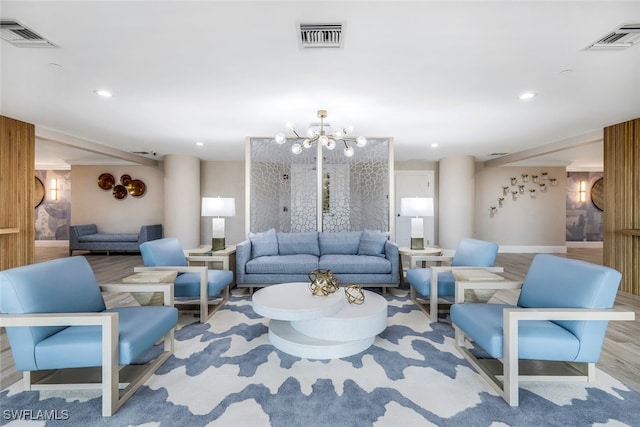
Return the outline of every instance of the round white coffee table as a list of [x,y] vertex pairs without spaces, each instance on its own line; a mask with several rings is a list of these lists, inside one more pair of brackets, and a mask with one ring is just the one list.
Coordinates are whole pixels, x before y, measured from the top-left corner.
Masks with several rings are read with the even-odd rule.
[[282,351],[295,356],[312,359],[329,359],[345,357],[364,351],[374,343],[375,337],[385,329],[387,324],[387,300],[374,292],[365,291],[365,302],[360,305],[347,303],[342,288],[336,292],[327,296],[313,296],[306,282],[272,285],[261,289],[253,295],[253,307],[255,312],[271,319],[269,326],[269,337],[272,345]]

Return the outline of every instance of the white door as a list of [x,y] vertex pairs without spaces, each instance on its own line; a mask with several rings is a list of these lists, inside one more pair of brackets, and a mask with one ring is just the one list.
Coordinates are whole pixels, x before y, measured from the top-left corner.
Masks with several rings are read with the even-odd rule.
[[[401,247],[410,247],[410,233],[411,217],[400,216],[400,199],[408,197],[434,197],[434,183],[435,171],[419,171],[395,170],[395,232],[396,236],[395,241]],[[434,217],[423,217],[424,233],[424,242],[425,246],[434,246],[435,226]]]

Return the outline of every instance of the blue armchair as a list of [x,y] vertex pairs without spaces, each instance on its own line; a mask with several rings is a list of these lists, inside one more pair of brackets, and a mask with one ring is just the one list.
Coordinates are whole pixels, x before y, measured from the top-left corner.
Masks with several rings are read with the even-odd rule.
[[[179,273],[174,282],[174,294],[176,298],[192,299],[199,298],[199,304],[200,322],[204,323],[220,308],[229,300],[229,288],[233,280],[233,272],[226,270],[208,270],[206,266],[189,266],[179,241],[175,238],[164,238],[147,242],[139,245],[144,266],[135,268],[136,272],[155,270],[175,271]],[[219,297],[216,303],[209,301],[209,297]]]
[[[98,370],[97,377],[103,380],[92,387],[102,389],[102,416],[111,416],[153,373],[173,352],[174,340],[173,331],[179,315],[174,307],[158,306],[106,308],[99,286],[90,266],[84,257],[71,257],[0,271],[0,326],[5,327],[17,370],[23,371],[23,384],[26,390],[53,389],[90,389],[91,371]],[[164,351],[148,364],[135,365],[136,359],[164,338]],[[64,384],[61,380],[71,371],[72,371],[74,384]],[[120,393],[119,384],[129,383]],[[121,371],[118,365],[132,365]],[[135,373],[134,377],[126,377],[125,373]],[[78,378],[82,378],[82,384],[78,384]]]
[[[439,299],[448,298],[452,300],[455,293],[455,279],[452,272],[457,269],[471,268],[476,269],[480,268],[493,272],[503,272],[503,267],[494,267],[498,249],[497,243],[467,238],[460,242],[453,257],[447,256],[433,256],[428,259],[437,262],[450,262],[450,266],[436,266],[429,268],[415,268],[407,271],[406,280],[410,286],[410,298],[425,314],[433,322],[439,321],[438,312]],[[442,301],[450,304],[453,301]],[[428,305],[425,298],[429,298]]]
[[[481,283],[457,282],[456,302],[451,308],[451,319],[456,331],[456,345],[462,354],[494,389],[512,406],[519,406],[518,380],[524,378],[529,381],[538,377],[547,381],[551,375],[559,380],[578,377],[590,381],[594,380],[596,363],[600,355],[608,320],[634,320],[635,312],[612,311],[621,277],[620,272],[607,267],[555,256],[542,254],[535,257],[522,284],[511,282]],[[464,289],[477,288],[521,288],[517,305],[497,304],[477,304],[463,303]],[[488,354],[489,358],[480,359],[468,346],[476,347]],[[526,372],[528,376],[519,376],[519,370]]]

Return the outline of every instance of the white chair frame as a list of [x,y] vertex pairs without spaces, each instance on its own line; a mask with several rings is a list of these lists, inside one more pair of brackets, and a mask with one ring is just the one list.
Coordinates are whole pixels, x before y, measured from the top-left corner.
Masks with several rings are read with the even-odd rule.
[[[200,276],[200,287],[199,310],[200,323],[205,323],[229,300],[230,288],[231,284],[227,285],[222,292],[222,299],[214,304],[209,304],[208,287],[208,266],[155,266],[153,267],[135,267],[133,272],[158,271],[171,271],[187,273],[198,273]],[[208,309],[210,305],[212,309]]]
[[[428,304],[423,299],[419,297],[415,288],[410,285],[410,298],[427,317],[432,322],[439,322],[438,311],[439,300],[438,293],[438,273],[443,272],[452,272],[458,270],[468,269],[479,270],[484,270],[495,273],[504,271],[504,267],[489,267],[467,266],[432,266],[427,268],[431,268],[430,289],[430,294]],[[444,261],[449,262],[453,259],[449,256],[428,256],[426,261],[440,262]],[[444,300],[441,302],[450,304],[449,301]]]
[[[595,363],[558,362],[525,360],[518,360],[518,322],[526,320],[588,320],[631,321],[635,320],[635,313],[610,309],[531,308],[505,308],[503,319],[503,358],[498,361],[496,359],[480,360],[469,351],[469,347],[473,345],[461,329],[454,325],[456,346],[463,356],[501,397],[511,406],[519,406],[519,381],[570,381],[581,380],[590,382],[595,380]],[[464,303],[464,290],[469,289],[520,289],[523,283],[510,281],[500,282],[468,282],[456,281],[455,303]]]
[[[26,391],[37,390],[56,390],[101,389],[102,399],[102,416],[112,416],[128,399],[174,352],[174,328],[165,334],[163,339],[164,351],[152,361],[144,365],[127,365],[119,367],[118,363],[119,351],[119,330],[118,325],[119,313],[63,313],[41,314],[0,314],[0,327],[71,326],[86,326],[93,325],[102,327],[102,366],[91,368],[73,368],[23,372],[23,386]],[[100,289],[107,292],[124,292],[139,291],[141,287],[137,285],[108,285]],[[163,292],[165,301],[173,301],[173,285],[168,283]],[[120,393],[120,384],[126,385]]]

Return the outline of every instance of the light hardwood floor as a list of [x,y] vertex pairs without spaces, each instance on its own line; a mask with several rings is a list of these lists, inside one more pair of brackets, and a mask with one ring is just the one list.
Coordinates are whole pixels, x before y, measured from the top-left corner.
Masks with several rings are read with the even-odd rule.
[[[636,311],[636,320],[632,322],[610,322],[601,356],[597,367],[640,392],[640,297],[620,292],[616,300],[616,309]],[[140,255],[114,255],[88,254],[87,258],[95,273],[99,283],[109,283],[120,282],[122,278],[132,274],[134,267],[142,265]],[[496,264],[504,267],[505,271],[504,276],[509,280],[523,280],[534,254],[499,254]],[[0,334],[0,388],[3,388],[19,379],[20,375],[15,372],[6,340],[4,328]],[[590,262],[601,264],[603,259],[602,249],[578,249],[570,248],[565,256]],[[68,250],[64,248],[36,248],[36,262],[68,256]],[[107,305],[137,304],[129,294],[114,294],[105,297]],[[517,297],[517,293],[499,292],[494,298],[501,301],[513,302]]]

